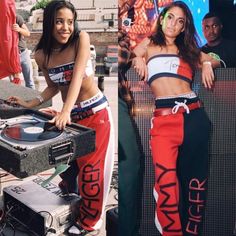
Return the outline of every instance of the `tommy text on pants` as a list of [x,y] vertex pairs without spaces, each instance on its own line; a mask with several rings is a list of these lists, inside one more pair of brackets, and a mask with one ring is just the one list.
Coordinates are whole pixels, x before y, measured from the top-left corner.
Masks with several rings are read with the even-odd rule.
[[156,202],[155,224],[160,232],[163,236],[199,235],[203,219],[206,200],[207,181],[208,169],[208,146],[210,123],[208,118],[204,110],[201,106],[199,99],[195,96],[185,96],[176,98],[156,99],[156,108],[152,122],[152,126],[150,131],[151,137],[150,143],[155,170],[155,178],[154,195]]

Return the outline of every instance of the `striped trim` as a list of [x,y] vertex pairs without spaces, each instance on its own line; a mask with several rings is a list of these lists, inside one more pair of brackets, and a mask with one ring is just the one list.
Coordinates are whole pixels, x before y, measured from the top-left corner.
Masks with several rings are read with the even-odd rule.
[[[157,209],[155,212],[155,223],[156,227],[160,233],[161,235],[163,233],[163,229],[162,228],[159,219],[158,221],[157,213]],[[158,194],[155,190],[155,188],[153,188],[153,194],[156,204],[158,200]]]
[[150,78],[148,81],[149,87],[153,81],[159,78],[164,77],[170,77],[183,80],[191,84],[192,81],[188,78],[181,75],[172,73],[164,72],[163,73],[159,73],[154,75],[151,77]]

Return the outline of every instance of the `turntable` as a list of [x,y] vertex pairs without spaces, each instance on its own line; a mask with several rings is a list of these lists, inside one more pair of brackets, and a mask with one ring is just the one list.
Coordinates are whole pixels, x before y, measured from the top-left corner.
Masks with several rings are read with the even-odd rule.
[[26,109],[19,109],[14,111],[14,116],[13,116],[7,112],[1,116],[0,123],[0,167],[18,177],[23,178],[54,167],[61,163],[69,162],[78,157],[83,156],[95,150],[95,130],[76,124],[67,125],[63,131],[59,130],[52,124],[48,122],[52,117],[37,111]]

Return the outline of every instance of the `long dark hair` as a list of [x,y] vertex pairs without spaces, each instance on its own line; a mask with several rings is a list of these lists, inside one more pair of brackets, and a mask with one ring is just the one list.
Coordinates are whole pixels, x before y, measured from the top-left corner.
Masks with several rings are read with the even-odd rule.
[[166,46],[166,41],[165,36],[162,30],[161,21],[161,19],[165,17],[165,15],[170,9],[174,7],[178,7],[182,9],[186,17],[185,28],[185,30],[179,34],[176,38],[175,43],[177,45],[179,52],[179,56],[190,65],[193,71],[197,69],[197,66],[200,60],[200,49],[199,44],[200,40],[195,28],[194,23],[193,17],[188,7],[184,2],[180,1],[177,1],[172,3],[165,8],[163,10],[160,14],[158,18],[157,25],[157,29],[155,33],[151,36],[151,39],[154,44],[162,46]]
[[55,23],[55,18],[57,11],[63,8],[67,8],[71,10],[74,16],[74,30],[68,41],[61,49],[61,51],[63,50],[71,44],[75,43],[79,37],[79,30],[78,25],[76,21],[77,17],[77,15],[76,11],[74,7],[70,2],[63,0],[54,0],[50,2],[49,3],[44,10],[43,19],[43,32],[39,42],[36,46],[35,50],[43,49],[43,51],[46,56],[47,60],[48,60],[52,52],[53,48],[53,44],[55,40],[52,34]]

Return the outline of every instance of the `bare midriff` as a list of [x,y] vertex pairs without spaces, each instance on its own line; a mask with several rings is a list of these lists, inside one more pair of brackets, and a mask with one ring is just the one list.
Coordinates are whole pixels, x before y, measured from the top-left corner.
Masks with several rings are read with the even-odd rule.
[[159,78],[151,83],[151,88],[152,92],[156,98],[166,96],[172,96],[177,95],[175,96],[182,94],[191,93],[192,91],[188,82],[181,80],[177,78],[169,77],[161,77],[163,78]]
[[[94,80],[93,76],[90,76],[83,79],[79,95],[77,100],[75,104],[80,104],[78,103],[86,100],[92,97],[98,93],[100,91],[97,86]],[[69,85],[65,86],[60,86],[59,89],[60,90],[63,102],[65,102],[67,93],[68,93]]]

